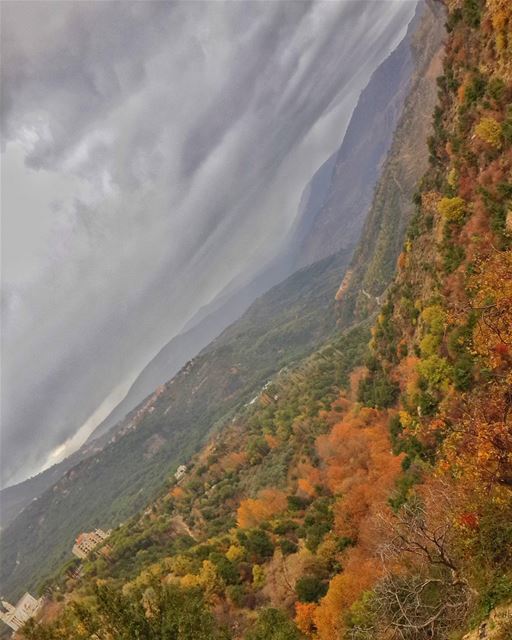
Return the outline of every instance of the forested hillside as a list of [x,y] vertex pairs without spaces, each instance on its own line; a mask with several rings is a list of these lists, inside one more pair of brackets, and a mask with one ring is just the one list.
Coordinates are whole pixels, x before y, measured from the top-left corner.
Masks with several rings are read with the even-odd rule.
[[[414,184],[424,170],[427,154],[422,136],[411,136],[411,130],[418,131],[418,118],[428,127],[435,97],[433,74],[425,71],[439,49],[442,35],[439,25],[442,20],[442,6],[418,4],[415,16],[400,44],[377,68],[360,96],[338,150],[318,169],[304,189],[295,220],[282,251],[253,278],[242,286],[235,272],[231,284],[210,303],[199,310],[181,331],[162,348],[140,373],[124,398],[92,433],[85,445],[66,460],[24,482],[0,491],[0,512],[3,529],[28,504],[61,478],[66,471],[104,446],[106,434],[159,386],[174,377],[184,364],[196,355],[244,312],[257,297],[294,272],[342,249],[355,246],[368,211],[376,183],[400,118],[414,122],[402,138],[406,145],[415,140],[415,161],[407,165],[412,175],[408,182]],[[397,216],[404,223],[411,210],[408,185],[404,192],[404,206]],[[409,101],[404,110],[404,102],[409,94]],[[397,156],[405,155],[398,149]],[[387,270],[388,281],[392,273]],[[409,115],[402,117],[405,110]]]
[[[446,45],[432,132],[428,140],[429,165],[413,199],[413,215],[397,261],[395,274],[377,313],[338,335],[333,333],[312,356],[281,369],[278,355],[271,382],[260,388],[256,398],[233,411],[208,443],[189,458],[186,475],[178,481],[171,477],[145,509],[114,531],[103,554],[90,557],[79,580],[70,576],[65,567],[47,583],[49,595],[42,624],[31,623],[22,636],[28,640],[166,638],[184,640],[216,638],[255,640],[456,640],[475,629],[492,613],[491,623],[477,631],[478,637],[506,640],[512,637],[512,116],[512,7],[507,0],[448,0]],[[243,323],[228,336],[242,341],[255,327]],[[344,322],[343,296],[338,304],[340,324]],[[393,255],[394,243],[386,243],[386,259]],[[381,182],[373,207],[380,206]],[[270,340],[275,353],[281,342]],[[274,289],[275,304],[283,293]]]
[[[334,294],[354,249],[349,247],[297,273],[258,300],[250,310],[181,370],[175,378],[152,393],[110,431],[89,443],[80,463],[75,465],[35,501],[31,490],[38,478],[28,482],[23,500],[29,505],[3,532],[0,542],[3,561],[0,576],[3,593],[12,598],[24,588],[33,588],[68,558],[74,537],[79,531],[95,526],[115,526],[144,506],[174,469],[204,443],[204,437],[231,419],[234,411],[252,398],[267,380],[284,365],[299,361],[335,333],[338,314],[334,313]],[[419,8],[404,42],[374,74],[354,114],[355,124],[349,128],[350,144],[339,151],[343,160],[330,183],[327,176],[311,182],[314,193],[309,193],[307,216],[313,216],[326,193],[334,203],[336,193],[345,185],[345,197],[355,199],[360,187],[341,171],[351,155],[359,172],[374,175],[408,88],[411,92],[404,113],[406,122],[428,122],[428,105],[436,99],[435,79],[430,70],[442,39],[442,8],[434,6]],[[175,361],[198,335],[194,328],[164,349],[139,379],[138,393],[143,396],[150,380],[175,366]],[[416,130],[400,127],[400,144],[386,162],[383,171],[406,149],[415,148],[419,153],[407,161],[410,174],[419,175],[423,169],[427,145],[416,142]],[[415,182],[410,179],[402,185],[401,198],[408,204],[396,212],[392,206],[381,206],[382,228],[391,228],[399,218],[401,234],[410,213],[410,204]],[[375,137],[373,153],[371,135],[358,142],[356,133],[362,129],[362,113],[377,119],[380,135]],[[377,101],[372,110],[369,99],[378,93],[383,82],[392,79],[392,85]],[[348,228],[344,200],[337,204],[340,228]],[[366,211],[368,186],[358,214],[359,225]],[[297,233],[303,240],[305,222],[301,219]],[[393,264],[396,258],[393,253],[386,259]],[[213,326],[219,327],[219,318],[214,318]],[[341,244],[349,244],[350,233]],[[361,244],[369,243],[366,235]]]
[[0,541],[2,595],[13,597],[27,588],[35,588],[43,576],[48,575],[69,557],[74,538],[81,531],[96,526],[115,526],[145,505],[169,474],[203,444],[207,435],[229,421],[236,409],[251,400],[265,382],[282,367],[309,354],[335,331],[334,294],[338,285],[339,275],[347,267],[352,251],[346,250],[301,270],[259,298],[241,318],[227,329],[194,359],[186,364],[177,376],[157,390],[120,423],[104,448],[72,468],[55,484],[27,506],[3,532]]

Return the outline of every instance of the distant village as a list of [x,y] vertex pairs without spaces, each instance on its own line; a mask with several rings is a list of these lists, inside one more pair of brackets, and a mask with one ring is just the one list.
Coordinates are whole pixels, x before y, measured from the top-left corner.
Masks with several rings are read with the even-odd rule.
[[22,627],[29,619],[34,617],[38,614],[42,607],[44,602],[44,598],[35,599],[30,593],[25,593],[15,606],[6,601],[1,600],[2,610],[0,610],[0,619],[12,629],[16,631]]
[[[43,607],[44,601],[44,596],[37,599],[27,592],[20,599],[14,606],[5,600],[1,601],[2,609],[0,609],[0,619],[13,630],[17,631],[24,626],[29,619],[36,617]],[[103,544],[110,534],[111,530],[106,532],[101,529],[95,529],[94,531],[81,533],[76,539],[72,549],[72,553],[81,560],[86,559],[98,546]],[[103,545],[99,551],[100,555],[108,555],[109,550],[108,545]],[[79,577],[81,574],[81,565],[73,570],[73,577]]]
[[[1,599],[0,619],[15,632],[22,628],[31,618],[35,618],[42,611],[45,600],[44,596],[38,599],[26,592],[15,605]],[[72,548],[73,555],[80,560],[85,560],[94,552],[107,558],[110,551],[109,544],[104,544],[113,530],[104,531],[98,528],[88,532],[83,532],[78,535]],[[182,464],[177,469],[174,476],[178,484],[186,474],[187,466]],[[83,568],[81,563],[69,570],[69,575],[76,579],[81,577]]]
[[[77,557],[81,559],[86,559],[92,551],[107,539],[111,532],[111,529],[106,532],[100,529],[95,529],[94,531],[81,533],[76,539],[75,543],[72,549],[72,553]],[[101,550],[102,555],[108,554],[108,548],[103,547]]]

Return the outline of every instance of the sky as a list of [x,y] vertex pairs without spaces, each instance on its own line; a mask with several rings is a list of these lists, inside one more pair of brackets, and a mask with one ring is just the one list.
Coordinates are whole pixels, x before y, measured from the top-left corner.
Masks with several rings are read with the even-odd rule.
[[379,64],[399,43],[416,8],[413,0],[290,1],[80,2],[1,2],[1,229],[2,235],[1,382],[1,485],[15,483],[62,459],[80,445],[123,396],[141,369],[201,307],[214,299],[235,278],[248,278],[285,248],[303,190],[313,173],[338,147],[360,93]]

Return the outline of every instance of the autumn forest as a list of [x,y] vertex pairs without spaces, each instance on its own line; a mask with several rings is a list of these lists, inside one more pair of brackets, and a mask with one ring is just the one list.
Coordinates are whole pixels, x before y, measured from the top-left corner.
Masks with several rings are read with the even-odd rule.
[[[176,480],[174,465],[146,505],[114,529],[103,552],[91,555],[78,574],[76,558],[41,580],[38,591],[46,597],[42,619],[29,622],[17,636],[26,640],[238,639],[251,640],[445,640],[484,638],[512,639],[512,4],[507,0],[446,0],[443,6],[445,28],[441,75],[436,80],[437,105],[429,118],[428,168],[410,196],[410,214],[398,249],[385,249],[394,271],[372,302],[358,290],[350,270],[338,277],[333,326],[310,355],[282,363],[258,389],[255,399],[231,410],[186,461],[186,474]],[[379,222],[382,235],[394,233],[391,210]],[[356,249],[351,272],[358,269]]]

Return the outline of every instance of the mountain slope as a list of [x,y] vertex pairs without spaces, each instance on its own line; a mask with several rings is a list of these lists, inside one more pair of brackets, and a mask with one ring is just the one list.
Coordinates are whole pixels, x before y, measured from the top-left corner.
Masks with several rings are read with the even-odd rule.
[[[232,322],[244,313],[256,297],[263,294],[269,288],[265,283],[269,281],[265,278],[260,281],[253,281],[246,287],[218,303],[213,311],[202,318],[188,330],[179,334],[163,347],[160,351],[142,371],[128,391],[127,395],[89,437],[91,441],[105,434],[118,423],[156,388],[172,378],[186,362],[195,356],[215,338]],[[277,275],[277,271],[272,275]]]
[[[187,597],[196,587],[205,595],[202,605],[233,638],[421,640],[473,637],[509,638],[512,591],[512,440],[511,436],[512,332],[512,68],[510,64],[512,9],[507,3],[452,2],[447,24],[450,35],[439,85],[440,104],[434,111],[434,133],[429,140],[430,166],[421,183],[395,277],[373,327],[369,353],[363,368],[365,332],[354,330],[334,339],[301,365],[281,374],[191,461],[185,481],[166,487],[148,510],[114,533],[109,564],[91,560],[83,584],[69,586],[71,597],[80,600],[97,580],[109,584],[98,589],[99,599],[114,601],[117,592],[133,607],[151,593],[159,605],[148,625],[158,624],[169,585]],[[84,617],[62,618],[66,638]],[[111,619],[107,610],[98,617],[94,609],[89,613],[101,626]],[[148,554],[131,563],[130,556],[144,544]]]
[[52,585],[76,603],[53,623],[27,631],[27,639],[70,638],[84,640],[94,633],[157,638],[172,616],[182,621],[193,602],[197,613],[181,630],[183,640],[197,638],[204,618],[227,638],[251,640],[450,640],[476,636],[507,640],[511,635],[512,567],[512,164],[512,5],[500,0],[486,2],[453,0],[449,4],[447,44],[429,148],[430,162],[415,199],[415,210],[391,286],[374,322],[367,353],[367,321],[341,335],[335,335],[312,356],[279,374],[190,460],[185,479],[168,483],[148,508],[113,533],[107,558],[91,557],[81,583],[60,578]]
[[401,250],[405,231],[414,212],[414,207],[411,196],[416,190],[420,180],[427,168],[429,152],[427,140],[431,130],[432,113],[437,101],[437,77],[441,72],[442,48],[444,33],[438,26],[443,11],[442,6],[433,4],[427,9],[423,22],[412,38],[411,45],[417,60],[416,71],[411,80],[411,90],[405,102],[389,154],[382,170],[381,178],[373,196],[372,205],[362,231],[365,242],[358,245],[346,276],[337,294],[340,325],[344,327],[371,314],[378,308],[380,298],[392,280],[395,271],[396,261]]
[[[421,4],[404,39],[372,75],[357,104],[339,150],[320,167],[304,190],[288,247],[250,283],[231,295],[211,313],[201,319],[189,330],[172,339],[143,370],[126,397],[92,435],[92,439],[104,433],[124,416],[156,387],[172,377],[182,365],[243,312],[254,298],[299,268],[353,245],[357,241],[383,161],[390,146],[394,130],[410,85],[411,75],[419,63],[411,51],[411,41],[422,12]],[[430,53],[427,49],[423,57],[427,60]]]
[[[360,387],[359,400],[375,408],[394,406],[398,411],[388,423],[394,452],[402,458],[402,474],[396,495],[390,502],[393,511],[382,520],[392,533],[371,591],[361,598],[353,622],[360,637],[458,638],[497,605],[512,600],[512,425],[510,419],[512,372],[512,228],[510,212],[512,205],[512,89],[511,46],[512,8],[509,2],[450,2],[447,26],[449,34],[439,87],[439,105],[434,111],[434,131],[429,140],[430,165],[415,199],[415,211],[398,264],[398,272],[374,328],[367,374]],[[498,637],[510,638],[510,620],[502,626]],[[484,623],[480,636],[487,636]]]
[[350,258],[350,248],[298,272],[257,300],[239,320],[226,330],[171,380],[125,418],[103,450],[70,469],[61,480],[30,504],[3,532],[0,540],[1,580],[4,594],[16,593],[34,585],[69,554],[73,539],[81,530],[115,525],[141,507],[179,463],[183,462],[200,446],[204,437],[220,423],[228,420],[233,410],[250,399],[272,374],[288,363],[304,356],[329,336],[335,329],[333,298],[339,278]]
[[[406,35],[401,43],[380,66],[372,76],[357,104],[339,150],[318,169],[303,192],[296,221],[291,231],[288,246],[249,283],[232,283],[230,289],[217,297],[211,304],[198,312],[179,335],[170,340],[142,371],[124,398],[90,436],[86,445],[70,459],[19,485],[0,492],[0,504],[3,529],[23,507],[40,494],[76,463],[90,454],[89,448],[96,449],[104,444],[104,436],[157,387],[173,377],[186,362],[193,357],[225,328],[239,317],[257,297],[301,267],[356,242],[371,199],[372,193],[411,82],[411,75],[421,73],[423,60],[412,52],[411,45],[423,8],[421,3]],[[431,54],[427,47],[424,58]]]
[[47,489],[58,481],[67,471],[77,464],[83,459],[97,452],[102,446],[96,442],[91,442],[84,445],[76,452],[59,463],[34,476],[18,484],[5,488],[0,491],[0,518],[1,528],[3,529],[33,500]]
[[406,97],[410,91],[412,77],[417,73],[421,74],[424,60],[428,60],[431,52],[427,49],[421,57],[413,49],[413,41],[419,25],[427,8],[420,2],[403,40],[373,74],[368,84],[361,94],[334,162],[329,188],[321,202],[309,212],[303,223],[308,230],[300,241],[297,262],[298,266],[308,264],[358,240],[371,203],[373,192],[392,141],[397,123],[400,117]]
[[[231,411],[249,398],[269,376],[287,362],[302,357],[328,336],[334,328],[334,315],[325,316],[325,307],[331,307],[331,301],[351,252],[349,250],[300,272],[265,296],[244,316],[180,372],[174,381],[152,395],[117,425],[115,432],[103,434],[100,441],[109,443],[103,452],[83,461],[23,512],[3,534],[0,542],[2,557],[8,558],[2,567],[2,585],[14,591],[34,584],[68,555],[72,538],[79,530],[116,523],[143,505],[173,468],[188,457],[201,444],[201,438],[219,421],[226,420]],[[313,216],[327,183],[328,165],[316,177],[302,209],[304,219]],[[430,37],[439,31],[439,15],[436,22],[427,11],[421,21]],[[420,56],[417,62],[420,76],[425,69],[425,58]],[[433,55],[433,47],[425,47],[423,56]],[[23,558],[18,566],[14,564],[18,555]],[[30,558],[23,552],[31,548]]]

